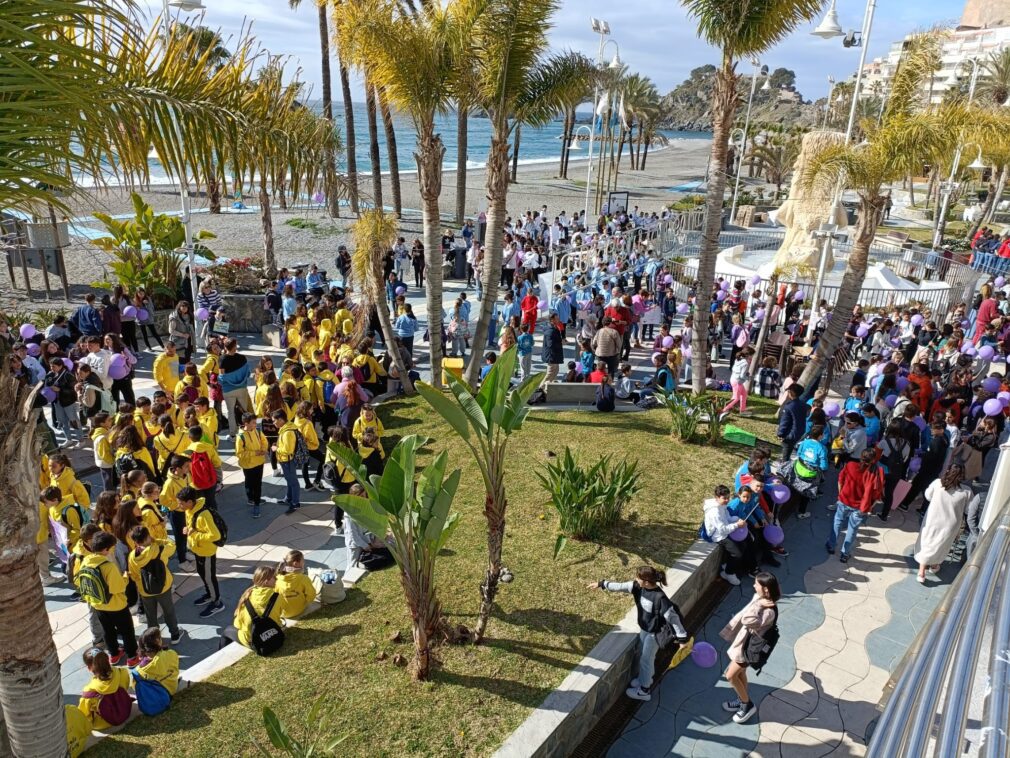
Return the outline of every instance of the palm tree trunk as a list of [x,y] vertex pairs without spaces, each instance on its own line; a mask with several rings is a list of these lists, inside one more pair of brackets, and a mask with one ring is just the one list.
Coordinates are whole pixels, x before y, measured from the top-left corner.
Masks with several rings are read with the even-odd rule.
[[[330,41],[327,15],[330,4],[323,2],[318,4],[318,22],[321,51],[321,89],[323,116],[330,124],[332,129],[333,121],[332,92],[330,58]],[[328,146],[324,157],[325,163],[323,180],[329,216],[335,218],[339,217],[339,204],[335,150]]]
[[360,213],[357,177],[356,156],[356,139],[354,129],[354,117],[349,82],[348,68],[341,62],[339,67],[344,110],[347,176],[349,199],[352,213],[356,215]]
[[515,132],[515,139],[512,153],[511,168],[511,175],[510,179],[511,183],[516,183],[517,181],[518,160],[520,144],[521,130],[521,125],[517,124]]
[[276,194],[278,198],[279,205],[281,210],[284,211],[288,210],[286,187],[286,182],[283,181],[278,184]]
[[627,140],[628,130],[629,129],[623,128],[621,130],[619,143],[616,160],[616,164],[618,167],[623,156],[623,151]]
[[1002,171],[997,181],[993,181],[998,178],[994,169],[991,173],[987,198],[977,219],[971,226],[967,233],[966,239],[970,241],[992,209],[995,205],[997,198],[997,188],[1004,178]]
[[646,160],[648,155],[649,147],[651,143],[651,139],[647,137],[645,140],[644,149],[639,166],[639,170],[643,171],[645,170]]
[[271,277],[276,276],[277,268],[274,250],[274,244],[271,207],[271,199],[265,184],[265,172],[261,172],[261,180],[259,194],[262,233],[264,249],[264,264],[266,271]]
[[1004,165],[1001,171],[999,181],[997,185],[996,194],[993,205],[990,208],[988,213],[983,217],[982,222],[986,224],[991,223],[998,209],[998,205],[1002,197],[1006,187],[1007,181],[1010,176],[1010,165]]
[[466,209],[467,168],[468,152],[468,108],[463,102],[457,102],[457,139],[455,217],[458,224],[463,225]]
[[212,174],[207,181],[207,191],[209,206],[209,213],[214,214],[221,214],[221,191],[217,174]]
[[401,584],[408,602],[412,619],[412,633],[415,651],[412,673],[414,681],[425,681],[429,678],[431,661],[431,642],[437,630],[440,621],[441,609],[435,590],[434,563],[435,556],[427,551],[415,550],[409,571],[400,570]]
[[[442,363],[444,348],[442,341],[443,275],[440,231],[440,213],[439,202],[442,186],[442,163],[445,153],[445,147],[432,125],[418,133],[418,151],[415,155],[418,171],[419,190],[422,198],[423,231],[425,250],[425,265],[427,276],[426,298],[430,359],[432,375],[431,384],[437,388],[441,388]],[[475,354],[482,351],[474,349]]]
[[833,312],[833,317],[819,340],[818,346],[799,381],[806,388],[821,375],[843,342],[853,308],[857,305],[865,277],[870,246],[877,230],[882,206],[882,198],[878,192],[871,197],[860,192],[860,211],[855,230],[855,237]]
[[379,144],[375,95],[374,88],[365,80],[366,108],[370,144],[369,149],[373,190],[373,200],[375,208],[381,211],[384,207]]
[[485,495],[485,515],[487,522],[488,546],[488,564],[485,576],[481,586],[481,602],[477,624],[474,631],[474,642],[478,644],[482,641],[494,606],[502,565],[502,550],[505,533],[505,520],[507,505],[504,483],[504,462],[500,458],[501,453],[496,450],[489,462],[489,475],[493,490]]
[[[0,494],[0,607],[4,616],[0,628],[0,648],[3,652],[3,664],[0,669],[0,755],[63,758],[67,751],[60,668],[38,572],[35,536],[39,525],[36,505],[39,444],[36,437],[36,413],[24,410],[31,397],[21,393],[17,382],[6,370],[0,380],[0,405],[4,410],[0,433]],[[8,352],[4,346],[0,351],[0,362],[7,366]]]
[[473,348],[464,378],[471,387],[476,386],[482,362],[482,346],[486,344],[491,318],[496,300],[501,272],[503,232],[509,175],[509,143],[507,137],[507,129],[496,127],[490,144],[486,172],[486,190],[489,203],[487,218],[483,280],[484,297],[482,301],[478,320],[475,327],[472,344]]
[[916,202],[915,197],[914,181],[914,177],[909,173],[907,180],[909,191],[909,199],[910,205],[914,206]]
[[758,368],[762,359],[762,352],[767,336],[770,327],[771,317],[775,307],[775,296],[778,286],[778,275],[773,273],[770,282],[770,287],[771,295],[768,302],[765,307],[765,312],[760,324],[757,339],[754,346],[755,352],[751,362],[750,370],[751,378],[751,385],[756,380],[758,372]]
[[[736,78],[732,59],[724,54],[722,68],[716,73],[713,95],[713,133],[708,173],[708,184],[705,208],[706,214],[699,260],[696,312],[707,313],[714,279],[716,259],[719,252],[719,240],[726,183],[725,169],[730,131],[736,108]],[[705,375],[709,345],[707,324],[699,323],[694,330],[692,345],[692,389],[695,394],[702,394],[705,390]]]
[[394,215],[398,218],[402,218],[402,208],[400,178],[395,129],[387,99],[384,90],[380,89],[377,93],[382,116],[386,140],[387,154],[390,172],[391,191]]
[[558,178],[566,178],[567,174],[567,170],[566,166],[571,142],[571,132],[570,111],[566,109],[564,118],[561,148],[560,154]]
[[644,122],[640,121],[638,127],[638,134],[635,147],[635,151],[633,163],[633,170],[640,170],[641,154],[643,140],[644,126]]

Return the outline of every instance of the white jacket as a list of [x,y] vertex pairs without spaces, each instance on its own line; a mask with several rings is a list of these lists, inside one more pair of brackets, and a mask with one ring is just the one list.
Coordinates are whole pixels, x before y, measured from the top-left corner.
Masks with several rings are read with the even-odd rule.
[[725,540],[729,534],[737,529],[737,519],[733,518],[726,507],[722,505],[715,498],[705,499],[703,505],[705,530],[713,542],[719,543]]

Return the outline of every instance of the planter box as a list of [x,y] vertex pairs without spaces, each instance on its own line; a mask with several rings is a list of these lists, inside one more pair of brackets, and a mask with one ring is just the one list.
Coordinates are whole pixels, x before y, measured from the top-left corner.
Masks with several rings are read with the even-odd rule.
[[[263,296],[256,294],[240,294],[222,293],[224,305],[229,317],[230,329],[233,333],[265,335],[264,327],[270,323],[269,313],[263,309]],[[167,334],[167,322],[172,309],[161,309],[156,312],[155,321],[159,334]],[[275,347],[279,347],[279,337]]]

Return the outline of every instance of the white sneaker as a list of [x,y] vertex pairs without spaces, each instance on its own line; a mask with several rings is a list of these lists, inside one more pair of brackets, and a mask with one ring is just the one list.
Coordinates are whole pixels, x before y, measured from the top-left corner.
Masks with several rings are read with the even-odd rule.
[[739,710],[733,715],[732,719],[735,723],[742,724],[751,719],[757,711],[756,705],[753,702],[749,704],[741,704]]
[[720,577],[724,580],[730,584],[734,586],[739,586],[741,582],[739,578],[735,575],[727,573],[724,569],[720,569]]
[[827,511],[835,511],[837,508],[837,503],[831,503],[826,506]]
[[626,695],[630,698],[642,701],[647,701],[651,700],[651,694],[640,687],[629,687],[626,691]]
[[736,713],[740,708],[741,702],[738,698],[732,700],[723,702],[722,707],[724,711],[732,713]]
[[808,512],[803,512],[805,513],[800,513],[796,515],[797,520],[798,519],[809,519],[812,515]]
[[640,680],[636,677],[631,680],[630,685],[629,684],[630,689],[636,689],[640,688]]
[[49,575],[41,577],[41,582],[44,587],[54,585],[58,583],[63,580],[55,576]]

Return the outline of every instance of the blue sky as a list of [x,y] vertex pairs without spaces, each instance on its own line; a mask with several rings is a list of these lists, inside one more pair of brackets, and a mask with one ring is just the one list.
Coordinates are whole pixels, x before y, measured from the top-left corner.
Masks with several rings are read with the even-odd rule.
[[[597,55],[598,39],[589,26],[591,15],[608,20],[622,58],[634,70],[651,77],[664,94],[683,80],[692,68],[719,60],[716,52],[697,37],[696,28],[677,0],[564,0],[551,34],[551,45]],[[316,6],[313,0],[305,0],[297,11],[289,10],[286,0],[205,0],[204,25],[220,29],[224,36],[239,34],[244,22],[253,24],[253,32],[271,53],[291,56],[303,69],[302,77],[318,95],[319,43]],[[840,80],[854,72],[858,63],[859,49],[843,49],[839,40],[824,41],[809,34],[815,23],[801,29],[764,56],[763,62],[774,68],[781,66],[797,71],[799,90],[808,98],[815,99],[827,93],[829,74]],[[892,42],[900,39],[907,33],[939,23],[955,23],[960,16],[963,0],[879,0],[868,52],[869,58],[884,55]],[[862,24],[865,0],[837,0],[841,26],[858,30]],[[141,0],[149,6],[152,19],[163,6],[156,0]],[[355,86],[355,101],[361,89]],[[335,84],[335,97],[339,98],[339,89]]]

